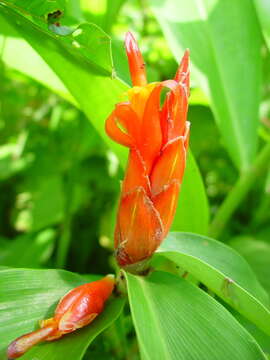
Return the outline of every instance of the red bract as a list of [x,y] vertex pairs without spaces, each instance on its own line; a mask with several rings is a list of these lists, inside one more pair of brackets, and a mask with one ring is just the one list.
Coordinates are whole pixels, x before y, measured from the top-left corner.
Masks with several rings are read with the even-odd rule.
[[113,291],[114,285],[114,277],[109,275],[100,280],[82,285],[73,289],[64,296],[60,301],[55,311],[54,317],[40,322],[40,329],[24,335],[18,338],[11,343],[8,348],[7,355],[9,359],[14,359],[21,356],[33,346],[43,341],[49,341],[57,339],[68,333],[72,332],[87,325],[93,321],[99,313],[103,310],[104,304]]
[[[132,265],[150,257],[167,234],[174,217],[181,183],[185,167],[189,133],[189,122],[186,121],[188,105],[189,85],[189,50],[186,51],[174,79],[161,82],[147,84],[144,61],[135,40],[131,33],[127,33],[125,43],[133,86],[128,92],[128,102],[118,103],[106,122],[106,132],[115,141],[129,148],[129,158],[125,176],[122,187],[115,233],[115,244],[117,260],[120,266]],[[168,91],[161,107],[161,92],[164,88]]]

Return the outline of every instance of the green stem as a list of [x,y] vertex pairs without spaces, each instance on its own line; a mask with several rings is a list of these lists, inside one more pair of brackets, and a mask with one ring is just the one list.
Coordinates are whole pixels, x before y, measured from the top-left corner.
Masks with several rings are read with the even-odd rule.
[[245,197],[260,174],[269,166],[270,154],[270,142],[264,146],[254,162],[247,171],[242,174],[218,210],[210,226],[209,231],[209,236],[214,238],[218,238],[222,232],[230,218]]

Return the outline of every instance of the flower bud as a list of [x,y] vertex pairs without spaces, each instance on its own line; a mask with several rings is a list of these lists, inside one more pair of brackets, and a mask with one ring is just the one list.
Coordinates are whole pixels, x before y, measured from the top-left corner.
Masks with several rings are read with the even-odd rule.
[[78,286],[67,293],[59,302],[55,311],[54,317],[40,321],[40,329],[29,333],[22,336],[13,341],[9,346],[7,352],[8,359],[14,359],[21,356],[33,346],[43,341],[49,341],[57,339],[68,333],[72,332],[89,324],[102,312],[104,305],[106,301],[112,293],[115,283],[113,275],[108,275],[100,280]]

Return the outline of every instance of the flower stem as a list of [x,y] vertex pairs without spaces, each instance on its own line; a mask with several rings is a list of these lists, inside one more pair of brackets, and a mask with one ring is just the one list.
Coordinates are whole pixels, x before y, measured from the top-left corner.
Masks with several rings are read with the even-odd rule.
[[269,165],[270,155],[270,143],[267,143],[258,155],[254,162],[247,171],[242,174],[218,210],[209,228],[209,236],[215,238],[219,238],[224,228],[231,217],[235,211],[247,194],[256,180],[261,174]]

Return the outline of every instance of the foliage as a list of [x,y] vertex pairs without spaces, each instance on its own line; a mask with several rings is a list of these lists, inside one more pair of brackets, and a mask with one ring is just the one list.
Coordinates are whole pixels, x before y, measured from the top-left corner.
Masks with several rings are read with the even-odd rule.
[[[270,8],[267,0],[242,0],[229,2],[222,0],[131,0],[64,0],[44,1],[0,0],[0,307],[0,359],[5,359],[6,345],[16,337],[35,328],[38,320],[50,316],[59,298],[73,287],[110,272],[118,271],[113,255],[113,235],[118,197],[127,157],[126,150],[109,139],[104,130],[105,120],[117,102],[122,101],[130,85],[127,62],[122,43],[125,31],[131,31],[137,35],[147,64],[149,81],[157,81],[173,78],[178,62],[187,46],[191,51],[191,90],[189,114],[191,125],[190,151],[179,202],[172,230],[151,261],[153,272],[146,276],[138,276],[127,273],[120,277],[127,295],[113,295],[101,316],[89,326],[58,341],[36,346],[21,359],[62,359],[70,356],[74,359],[210,359],[266,359],[270,354],[270,272],[270,167],[270,93],[269,89],[270,67]],[[126,297],[130,306],[124,306]]]

